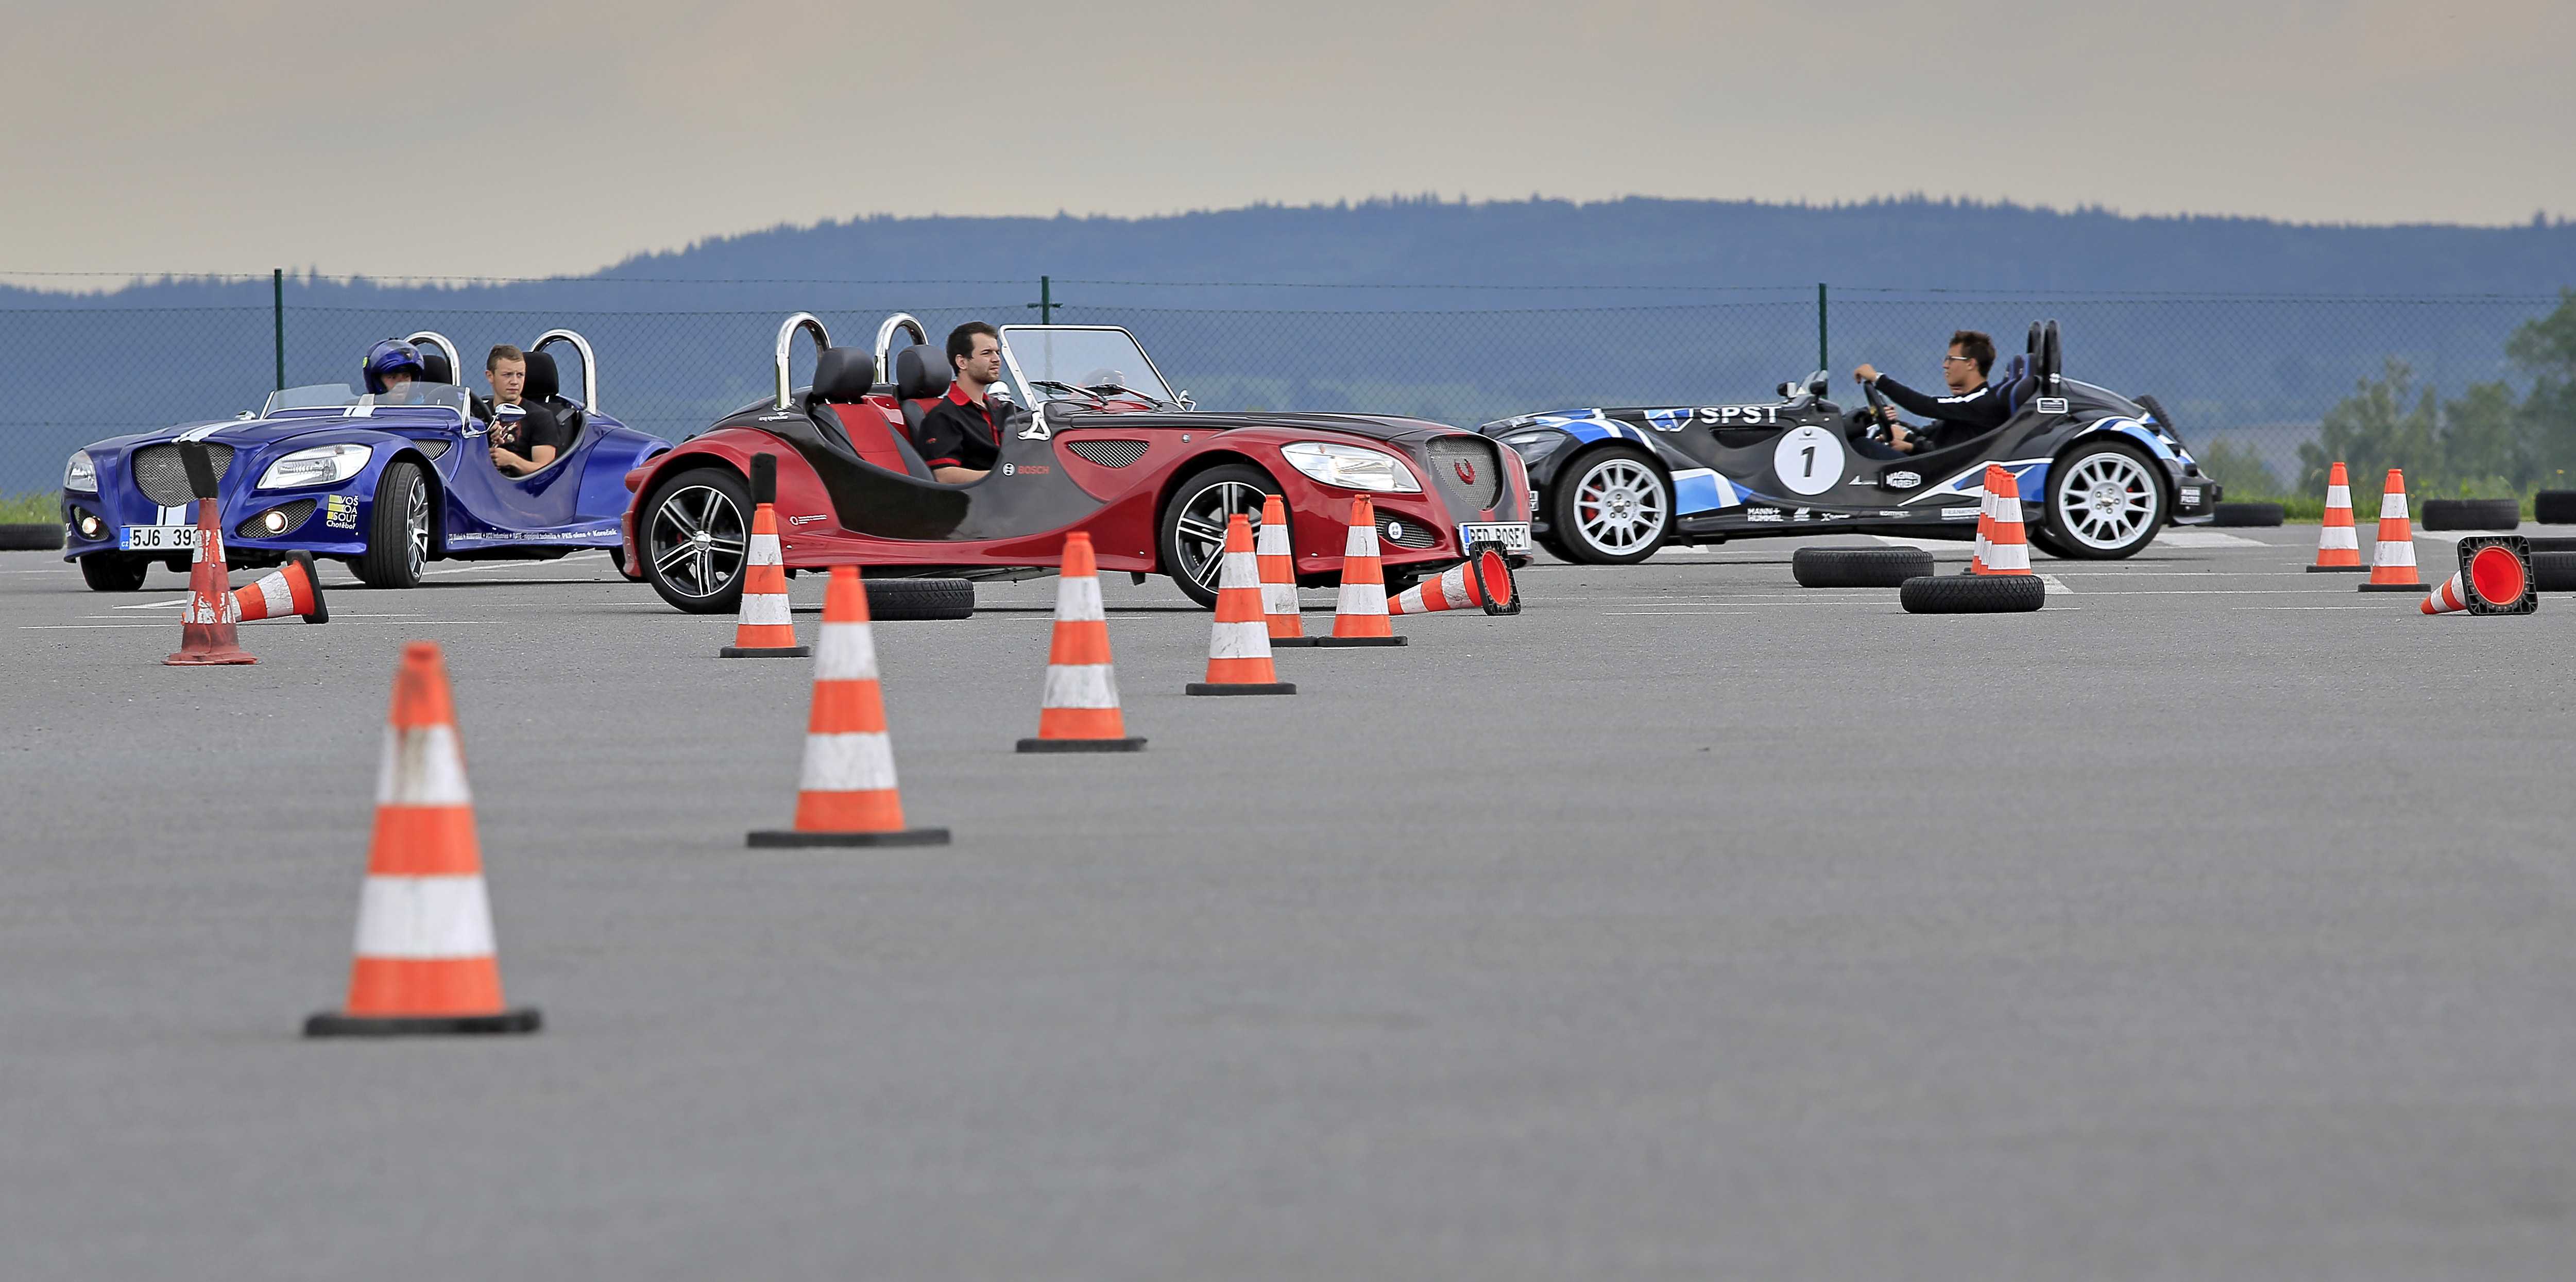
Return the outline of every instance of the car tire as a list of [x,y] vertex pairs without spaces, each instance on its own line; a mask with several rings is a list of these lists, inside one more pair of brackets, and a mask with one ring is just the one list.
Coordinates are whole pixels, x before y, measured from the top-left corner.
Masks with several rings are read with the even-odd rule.
[[385,467],[377,483],[370,516],[368,549],[353,563],[359,581],[373,588],[411,588],[421,583],[434,528],[428,487],[418,463],[400,458]]
[[2285,520],[2283,504],[2271,502],[2225,502],[2215,505],[2211,524],[2220,527],[2244,528],[2281,526]]
[[[1568,559],[1580,564],[1625,565],[1645,561],[1668,542],[1674,530],[1674,498],[1670,481],[1651,457],[1636,448],[1620,445],[1589,452],[1558,472],[1549,494],[1551,534],[1567,548]],[[1588,527],[1580,518],[1587,486],[1596,492],[1596,517]]]
[[1910,548],[1802,548],[1792,555],[1792,575],[1801,586],[1813,588],[1899,587],[1909,579],[1934,574],[1934,558],[1926,551]]
[[58,550],[64,546],[66,536],[65,527],[60,523],[0,524],[0,550]]
[[1560,562],[1574,563],[1575,559],[1571,551],[1551,533],[1541,533],[1533,532],[1533,541],[1539,549]]
[[[1243,464],[1227,464],[1194,474],[1175,486],[1157,519],[1159,567],[1185,595],[1201,606],[1212,609],[1216,598],[1216,574],[1221,562],[1224,516],[1243,511],[1257,529],[1264,497],[1283,493],[1277,482],[1261,468]],[[1213,519],[1213,544],[1207,531]]]
[[[2159,466],[2142,451],[2122,441],[2097,437],[2079,442],[2056,456],[2048,472],[2039,523],[2046,525],[2054,553],[2065,559],[2104,560],[2127,558],[2146,547],[2163,528],[2171,512]],[[2134,506],[2142,498],[2144,511]],[[2106,505],[2117,502],[2116,512]],[[2118,502],[2124,492],[2129,501]]]
[[2537,493],[2534,499],[2534,520],[2540,524],[2576,524],[2576,491],[2544,490]]
[[2512,531],[2520,524],[2520,506],[2517,499],[2429,499],[2423,503],[2420,523],[2426,531],[2482,530]]
[[77,558],[84,582],[91,590],[101,592],[133,592],[141,590],[153,558],[122,553],[94,553]]
[[1938,575],[1909,579],[1900,586],[1900,602],[1905,612],[1921,614],[1947,614],[2025,612],[2040,610],[2045,602],[2045,584],[2037,575]]
[[2576,591],[2576,552],[2562,551],[2543,551],[2530,554],[2534,590],[2545,592],[2559,592]]
[[975,592],[971,581],[954,578],[897,578],[864,580],[871,621],[909,621],[971,619],[975,608]]
[[[689,614],[717,614],[737,612],[747,563],[750,514],[754,510],[746,481],[727,468],[703,467],[683,472],[658,485],[637,513],[636,535],[641,574],[667,604]],[[708,535],[702,552],[683,555],[679,543],[703,530]]]

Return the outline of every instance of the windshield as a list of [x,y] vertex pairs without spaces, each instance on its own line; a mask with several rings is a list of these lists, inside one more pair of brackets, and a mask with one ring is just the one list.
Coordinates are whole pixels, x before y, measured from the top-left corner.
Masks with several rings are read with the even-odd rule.
[[345,410],[371,399],[375,408],[446,408],[462,416],[470,416],[466,389],[450,384],[436,384],[413,382],[386,396],[371,398],[345,384],[304,385],[271,393],[260,415],[265,418],[281,412],[305,410]]
[[1031,327],[1011,326],[1001,330],[1005,359],[1020,383],[1041,399],[1088,399],[1073,391],[1038,385],[1051,382],[1089,390],[1117,386],[1141,393],[1157,401],[1172,401],[1172,394],[1130,333],[1120,328]]

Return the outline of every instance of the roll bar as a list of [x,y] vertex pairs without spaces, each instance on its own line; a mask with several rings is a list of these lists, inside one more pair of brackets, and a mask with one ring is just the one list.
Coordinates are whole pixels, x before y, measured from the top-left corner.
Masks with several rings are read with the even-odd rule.
[[558,328],[547,331],[536,339],[528,350],[537,351],[556,341],[566,342],[578,352],[582,363],[583,375],[583,406],[588,413],[597,414],[602,412],[597,402],[597,372],[593,349],[583,336],[569,329]]
[[465,377],[465,370],[459,350],[452,340],[437,332],[422,330],[409,335],[400,341],[416,346],[427,342],[436,345],[447,358],[452,378],[461,379]]
[[927,346],[930,342],[923,324],[910,314],[898,313],[890,317],[881,324],[876,337],[874,352],[877,377],[880,381],[888,383],[895,381],[891,368],[892,341],[898,329],[909,329],[919,345]]
[[811,312],[800,312],[787,317],[778,331],[775,348],[775,409],[783,411],[790,408],[793,397],[790,369],[790,353],[793,337],[799,329],[811,330],[819,350],[831,347],[830,337],[822,321]]

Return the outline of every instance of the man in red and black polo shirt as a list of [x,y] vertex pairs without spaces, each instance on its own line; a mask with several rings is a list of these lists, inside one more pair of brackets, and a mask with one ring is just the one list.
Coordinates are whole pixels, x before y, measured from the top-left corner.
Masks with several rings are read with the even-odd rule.
[[1002,375],[997,329],[983,322],[971,322],[952,330],[945,349],[955,375],[947,395],[924,416],[915,445],[936,481],[962,483],[984,480],[999,459],[1001,418],[1008,411],[998,411],[987,393]]

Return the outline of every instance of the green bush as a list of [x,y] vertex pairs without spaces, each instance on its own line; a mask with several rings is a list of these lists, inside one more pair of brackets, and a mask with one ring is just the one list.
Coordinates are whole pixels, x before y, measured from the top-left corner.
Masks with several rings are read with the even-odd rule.
[[16,495],[0,495],[0,524],[49,524],[61,521],[60,495],[43,492],[29,492]]

